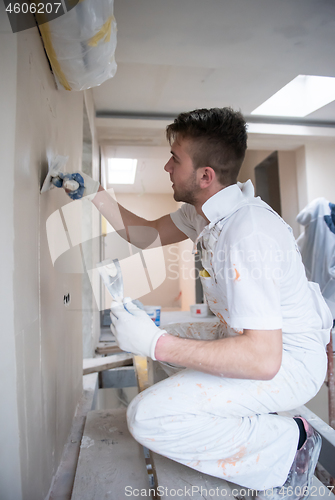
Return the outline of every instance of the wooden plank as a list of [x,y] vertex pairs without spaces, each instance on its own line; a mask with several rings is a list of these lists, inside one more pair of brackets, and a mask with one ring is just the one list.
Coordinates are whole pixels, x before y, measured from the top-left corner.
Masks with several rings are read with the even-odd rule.
[[128,430],[126,420],[126,409],[107,410],[98,410],[89,412],[87,418],[79,456],[78,466],[71,500],[119,500],[127,497],[129,492],[147,491],[146,497],[150,498],[148,476],[145,464],[142,447],[133,439]]
[[84,429],[87,413],[92,410],[97,392],[98,380],[98,374],[94,373],[83,377],[83,394],[75,413],[72,423],[71,430],[63,450],[61,461],[56,473],[48,499],[51,500],[70,500],[74,483],[80,449],[80,444]]
[[233,498],[232,489],[240,490],[240,487],[227,482],[227,481],[202,473],[162,456],[152,452],[152,455],[158,483],[157,492],[159,498],[163,500],[169,500],[173,498],[189,498],[203,500],[218,498]]
[[[204,474],[152,452],[158,484],[157,493],[162,500],[169,500],[178,496],[184,498],[191,497],[195,499],[231,498],[242,497],[251,499],[256,496],[252,493],[256,490],[245,488],[218,478]],[[335,499],[333,493],[326,487],[314,476],[310,491],[309,499],[321,500],[326,497],[331,500]]]
[[140,392],[144,390],[149,387],[153,383],[149,380],[148,367],[148,359],[149,358],[136,355],[134,355],[133,358],[133,362],[135,369],[138,383],[138,387]]
[[121,354],[113,354],[115,355],[99,358],[84,358],[83,363],[83,375],[89,374],[94,372],[98,372],[122,366],[131,365],[133,360],[133,355],[126,353]]
[[115,343],[117,342],[99,342],[95,350],[96,353],[101,355],[108,354],[120,353],[125,352],[120,349],[120,347]]
[[[137,380],[137,384],[139,392],[140,392],[151,386],[154,382],[154,377],[153,362],[150,358],[134,355],[133,358],[133,363],[136,375]],[[147,448],[143,447],[145,458],[147,470],[148,471],[150,484],[153,485],[152,498],[156,500],[160,497],[157,494],[157,485],[158,485],[156,473],[155,468],[153,461],[153,452]]]

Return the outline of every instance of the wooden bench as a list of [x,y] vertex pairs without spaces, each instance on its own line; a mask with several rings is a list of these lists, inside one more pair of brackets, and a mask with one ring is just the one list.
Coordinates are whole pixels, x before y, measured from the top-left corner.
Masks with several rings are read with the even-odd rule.
[[[82,442],[71,500],[120,500],[130,497],[170,499],[178,497],[200,499],[254,497],[253,492],[217,478],[203,474],[159,455],[151,452],[137,443],[129,433],[126,422],[126,409],[96,410],[88,412]],[[323,443],[320,462],[331,475],[335,476],[335,431],[305,407],[301,407],[291,412],[286,412],[285,415],[301,414],[322,434]],[[134,356],[134,366],[136,370],[139,390],[143,390],[153,383],[152,374],[153,370],[148,369],[148,359]],[[310,499],[321,500],[326,496],[335,499],[331,492],[314,476]]]
[[109,356],[105,357],[89,358],[84,358],[83,363],[83,375],[85,375],[96,372],[99,372],[122,366],[132,365],[133,361],[133,355],[129,354],[123,352],[122,354],[116,354]]
[[115,341],[113,342],[109,341],[111,342],[99,342],[95,350],[96,354],[101,355],[106,355],[118,353],[122,353],[125,351],[122,351],[116,343]]

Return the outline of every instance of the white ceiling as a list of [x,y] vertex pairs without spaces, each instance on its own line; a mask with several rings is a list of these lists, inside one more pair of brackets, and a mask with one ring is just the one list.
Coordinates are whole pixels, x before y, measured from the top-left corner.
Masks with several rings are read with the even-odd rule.
[[[114,11],[118,27],[116,58],[118,69],[115,77],[93,90],[96,109],[99,140],[102,144],[149,146],[159,147],[165,145],[164,130],[166,125],[180,112],[202,107],[230,106],[241,111],[250,122],[250,112],[299,74],[335,76],[335,0],[115,0]],[[292,149],[304,143],[306,137],[312,138],[311,127],[293,128],[286,133],[270,134],[265,130],[251,131],[253,123],[249,132],[249,147],[263,149]],[[334,140],[335,120],[335,102],[296,122],[305,125],[325,125],[332,128],[318,128],[317,137],[323,129],[329,140]],[[282,118],[280,122],[293,123]]]

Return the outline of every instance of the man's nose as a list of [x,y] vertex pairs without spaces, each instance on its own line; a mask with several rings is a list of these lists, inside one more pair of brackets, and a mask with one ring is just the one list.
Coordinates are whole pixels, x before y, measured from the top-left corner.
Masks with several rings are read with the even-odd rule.
[[166,172],[171,173],[172,171],[171,159],[165,164],[164,169]]

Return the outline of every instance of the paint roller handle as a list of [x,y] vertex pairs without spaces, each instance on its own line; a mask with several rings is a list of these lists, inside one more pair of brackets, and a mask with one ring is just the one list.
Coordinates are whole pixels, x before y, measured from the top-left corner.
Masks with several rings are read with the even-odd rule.
[[63,184],[63,188],[68,192],[72,192],[77,190],[80,186],[80,184],[76,181],[72,179],[66,179]]

